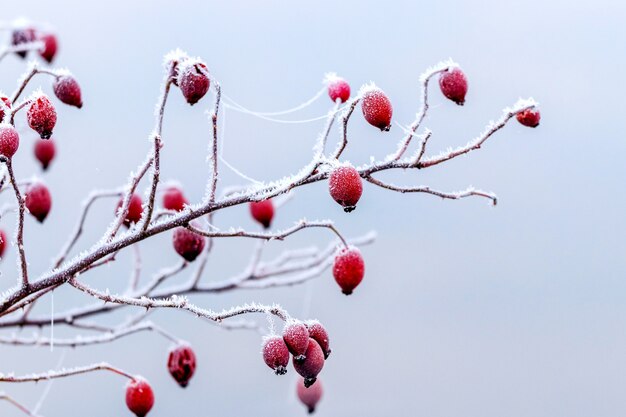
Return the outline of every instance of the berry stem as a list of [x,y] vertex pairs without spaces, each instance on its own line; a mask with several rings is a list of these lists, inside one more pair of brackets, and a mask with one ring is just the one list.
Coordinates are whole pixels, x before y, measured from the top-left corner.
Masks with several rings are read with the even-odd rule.
[[133,379],[132,375],[105,362],[67,369],[63,369],[58,371],[50,371],[43,373],[38,373],[19,376],[0,374],[0,382],[10,382],[14,383],[35,382],[73,376],[96,371],[109,371],[128,378]]
[[32,417],[39,417],[39,416],[35,414],[26,407],[18,402],[7,394],[3,392],[0,392],[0,401],[6,401],[12,405],[25,414]]
[[333,159],[339,159],[339,158],[345,149],[348,143],[348,138],[347,129],[349,120],[361,98],[358,96],[351,100],[349,106],[344,111],[342,115],[342,140],[339,144],[333,155]]

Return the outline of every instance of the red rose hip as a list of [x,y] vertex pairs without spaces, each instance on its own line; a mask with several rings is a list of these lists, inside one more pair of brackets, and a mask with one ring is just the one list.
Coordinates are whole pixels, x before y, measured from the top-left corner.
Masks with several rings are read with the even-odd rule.
[[328,334],[326,330],[320,322],[315,320],[305,322],[308,329],[310,338],[318,342],[324,353],[325,360],[327,359],[331,352]]
[[173,185],[168,186],[163,195],[163,207],[168,210],[178,211],[182,211],[187,204],[188,206],[188,201],[184,195],[180,187]]
[[453,101],[459,105],[463,105],[465,101],[465,97],[468,90],[468,84],[466,76],[460,68],[451,68],[441,73],[439,80],[440,88],[445,97]]
[[35,182],[28,187],[25,196],[25,205],[29,212],[41,223],[43,222],[49,213],[52,204],[51,195],[47,187],[42,182]]
[[[131,196],[127,212],[123,222],[125,226],[130,227],[130,225],[139,222],[142,216],[143,212],[142,199],[138,194],[134,193]],[[116,213],[122,208],[124,200],[122,197],[117,204]]]
[[321,371],[324,365],[324,354],[318,343],[313,339],[309,339],[308,346],[306,352],[306,358],[302,361],[297,361],[294,356],[293,364],[295,371],[304,378],[303,385],[308,388],[315,383],[317,376]]
[[56,148],[54,140],[52,138],[47,140],[41,139],[35,140],[34,154],[36,158],[41,164],[43,170],[47,170],[50,163],[54,158],[56,153]]
[[57,77],[53,84],[53,90],[57,98],[62,102],[68,105],[74,106],[80,109],[83,106],[80,86],[74,77],[70,75],[62,75]]
[[382,90],[376,87],[369,87],[363,92],[361,102],[362,112],[367,122],[383,131],[389,131],[391,127],[391,122],[393,110],[390,100]]
[[335,75],[336,74],[330,74],[326,80],[328,88],[328,94],[332,101],[335,102],[339,99],[341,103],[345,103],[350,97],[351,90],[348,82],[344,79]]
[[170,350],[168,358],[168,369],[173,378],[181,387],[185,388],[194,374],[196,367],[196,357],[194,352],[190,346],[186,344],[180,344]]
[[43,42],[43,48],[39,51],[40,55],[43,59],[49,63],[52,62],[57,52],[58,44],[56,36],[52,34],[47,33],[40,36],[40,41]]
[[0,229],[0,258],[2,258],[3,257],[7,247],[8,243],[7,236],[4,230]]
[[15,154],[19,146],[19,135],[16,129],[11,125],[7,123],[0,123],[0,154],[10,158]]
[[194,261],[201,253],[205,246],[205,237],[183,227],[179,227],[174,231],[173,238],[173,245],[176,252],[186,260],[190,262]]
[[154,395],[151,387],[147,381],[143,378],[138,376],[132,379],[126,386],[126,402],[128,409],[138,417],[145,417],[152,408],[154,404]]
[[27,112],[27,118],[29,126],[34,130],[39,133],[42,139],[47,139],[51,137],[57,118],[56,110],[46,95],[41,95],[36,98],[30,106]]
[[350,165],[343,165],[334,169],[329,176],[329,191],[332,198],[343,207],[345,212],[350,212],[354,210],[362,194],[363,188],[362,181],[360,175],[356,169]]
[[183,95],[188,103],[192,105],[198,102],[207,92],[210,86],[210,80],[208,71],[205,64],[200,62],[187,62],[179,64],[179,75],[177,81]]
[[297,383],[296,391],[298,398],[305,407],[306,405],[309,415],[315,412],[318,403],[323,395],[323,388],[320,380],[318,379],[316,383],[308,388],[304,386],[302,379]]
[[518,122],[525,126],[534,128],[538,126],[540,123],[541,116],[539,110],[527,109],[518,113],[516,116]]
[[[36,34],[34,28],[17,28],[13,30],[12,35],[12,45],[17,46],[35,41]],[[27,51],[17,51],[16,54],[22,58],[25,58],[27,54]]]
[[333,268],[333,275],[337,283],[341,288],[343,293],[349,296],[360,283],[364,277],[365,267],[361,253],[356,247],[342,248],[335,258]]
[[287,367],[290,357],[289,351],[282,337],[276,336],[266,337],[263,344],[262,352],[264,361],[270,368],[274,370],[277,375],[284,375],[287,371]]
[[285,325],[283,332],[283,339],[289,351],[294,357],[294,361],[301,362],[306,358],[306,354],[309,342],[309,333],[307,327],[301,322],[293,320]]
[[[9,110],[11,109],[12,105],[11,100],[7,97],[3,95],[0,95],[0,99],[8,109]],[[10,111],[5,113],[4,106],[0,106],[0,123],[3,123],[4,121],[5,114],[9,116]],[[9,121],[7,117],[7,119],[7,124]]]
[[251,202],[249,206],[252,217],[266,229],[270,227],[274,214],[274,206],[272,200],[268,199],[263,201],[255,202]]

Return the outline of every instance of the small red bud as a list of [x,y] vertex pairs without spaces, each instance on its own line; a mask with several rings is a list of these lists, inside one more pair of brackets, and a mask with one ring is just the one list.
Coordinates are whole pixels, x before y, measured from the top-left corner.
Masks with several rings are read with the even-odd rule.
[[8,242],[6,234],[4,230],[0,229],[0,259],[3,257],[8,245]]
[[55,141],[51,138],[46,140],[42,139],[38,139],[35,141],[34,154],[36,158],[41,164],[44,171],[47,170],[50,163],[54,158],[56,152]]
[[289,362],[290,356],[287,346],[282,338],[278,336],[272,336],[266,338],[264,341],[262,351],[264,361],[270,368],[274,370],[277,375],[284,375],[287,371],[287,366]]
[[168,358],[168,369],[170,373],[179,385],[183,388],[187,386],[195,371],[196,367],[196,357],[194,352],[190,346],[185,344],[180,344],[170,350]]
[[306,406],[309,414],[314,413],[318,403],[323,395],[323,389],[321,381],[318,379],[316,383],[309,387],[305,387],[303,379],[302,378],[298,381],[296,389],[297,395],[302,404]]
[[3,155],[11,159],[18,149],[19,145],[19,135],[16,129],[11,125],[7,123],[0,123],[0,155]]
[[[4,96],[0,96],[0,98],[4,103],[9,110],[11,109],[12,105],[11,101],[8,97]],[[4,120],[5,113],[4,108],[5,107],[0,106],[0,122],[1,124]],[[10,120],[7,120],[7,124],[9,121]]]
[[300,362],[304,360],[306,356],[306,353],[309,342],[309,335],[307,327],[301,322],[293,320],[286,324],[283,331],[283,339],[288,348],[290,353],[294,356],[294,360]]
[[53,89],[56,96],[60,101],[68,105],[74,106],[80,109],[83,106],[80,86],[74,77],[70,75],[64,75],[57,77],[53,84]]
[[52,201],[51,200],[51,195],[47,187],[42,182],[35,182],[28,187],[25,196],[25,205],[29,212],[41,223],[45,220],[51,208]]
[[441,73],[439,80],[440,88],[445,97],[453,101],[459,105],[463,105],[465,101],[465,97],[468,90],[468,84],[466,76],[460,68],[452,68]]
[[[128,208],[124,221],[124,226],[130,227],[131,224],[136,223],[141,219],[143,213],[142,198],[137,194],[133,193],[131,196]],[[122,208],[123,204],[124,198],[121,198],[117,204],[116,213]]]
[[382,90],[376,87],[372,87],[363,93],[361,104],[362,110],[364,117],[368,123],[378,128],[382,131],[389,131],[391,127],[391,122],[393,110],[390,100]]
[[329,176],[329,192],[333,199],[343,207],[345,212],[350,212],[354,210],[362,194],[363,188],[362,181],[360,175],[356,169],[350,165],[343,165],[334,169]]
[[324,354],[318,343],[313,339],[309,339],[308,346],[306,352],[306,358],[302,361],[297,361],[294,356],[293,363],[295,371],[304,378],[303,385],[308,388],[315,383],[317,376],[321,371],[324,365]]
[[341,103],[345,103],[350,97],[351,92],[350,87],[348,83],[345,79],[333,75],[328,77],[327,81],[328,87],[328,93],[332,101],[336,102],[339,98]]
[[177,186],[168,186],[163,195],[163,207],[168,210],[182,211],[187,204],[188,206],[188,201],[185,197],[181,189]]
[[194,261],[201,253],[205,246],[205,237],[183,227],[179,227],[175,229],[173,236],[173,245],[176,252],[186,260],[190,262]]
[[526,109],[516,115],[517,120],[523,125],[525,126],[534,128],[538,126],[540,123],[541,116],[539,110],[530,109]]
[[48,33],[40,36],[40,39],[44,44],[43,48],[39,52],[41,57],[49,63],[53,63],[52,62],[57,52],[58,46],[57,37],[53,34]]
[[305,323],[308,329],[309,333],[309,337],[317,341],[321,348],[324,353],[325,360],[327,359],[331,352],[329,341],[329,337],[327,331],[319,321],[312,320]]
[[39,133],[42,139],[48,139],[51,135],[57,120],[56,110],[46,95],[41,95],[33,101],[28,110],[27,115],[27,119],[30,127],[34,130]]
[[192,105],[198,102],[207,92],[210,86],[210,82],[209,73],[206,67],[206,65],[200,62],[192,63],[184,65],[180,65],[184,68],[179,68],[178,84],[184,97],[189,104]]
[[128,383],[126,387],[126,402],[128,409],[138,417],[145,417],[152,408],[154,404],[154,395],[151,387],[147,381],[144,378],[137,376]]
[[365,267],[362,256],[358,248],[354,247],[350,247],[341,249],[335,258],[333,268],[333,275],[336,281],[341,288],[343,293],[349,296],[360,283],[364,277]]
[[266,229],[270,227],[274,214],[274,206],[272,200],[268,199],[269,200],[265,200],[257,202],[251,202],[249,206],[251,215],[255,220],[266,228]]

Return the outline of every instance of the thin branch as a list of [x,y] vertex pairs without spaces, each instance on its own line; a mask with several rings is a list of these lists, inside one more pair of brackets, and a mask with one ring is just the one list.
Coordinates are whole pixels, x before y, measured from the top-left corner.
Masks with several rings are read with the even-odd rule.
[[19,410],[25,414],[31,417],[41,417],[36,414],[32,412],[26,407],[21,404],[15,400],[7,394],[3,392],[0,392],[0,401],[4,400],[11,404]]
[[0,50],[0,61],[2,60],[11,53],[22,52],[36,51],[41,50],[44,45],[43,41],[36,41],[34,42],[22,43],[22,44],[6,46]]
[[56,371],[51,371],[43,373],[25,375],[21,376],[15,376],[11,374],[0,374],[0,382],[10,382],[14,383],[33,382],[39,382],[39,381],[55,379],[77,375],[83,374],[96,371],[109,371],[133,380],[134,377],[128,373],[120,369],[114,367],[107,363],[103,362],[101,363],[95,364],[82,367],[78,367]]
[[209,192],[209,204],[213,204],[215,201],[218,177],[218,129],[217,124],[219,108],[221,96],[221,87],[217,81],[213,80],[213,83],[216,89],[214,109],[212,113],[211,113],[212,129],[213,134],[211,144],[211,154],[210,158],[211,164],[211,178]]
[[357,105],[360,101],[362,97],[358,96],[352,99],[348,107],[344,111],[342,117],[342,139],[338,146],[333,155],[333,159],[339,159],[339,158],[345,149],[348,143],[348,139],[347,130],[349,120]]
[[29,286],[28,270],[24,245],[23,233],[24,227],[25,204],[25,200],[21,193],[17,184],[12,166],[12,160],[2,156],[0,160],[5,163],[11,184],[12,184],[14,191],[16,200],[18,204],[18,215],[17,242],[21,272],[21,278],[19,284],[22,288],[27,289]]

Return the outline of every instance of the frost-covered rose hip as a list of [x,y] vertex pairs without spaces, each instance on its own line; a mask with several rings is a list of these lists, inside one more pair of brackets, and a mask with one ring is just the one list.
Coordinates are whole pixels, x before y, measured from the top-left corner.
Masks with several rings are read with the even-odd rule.
[[57,39],[54,34],[46,33],[47,34],[42,34],[39,38],[40,41],[43,42],[43,48],[39,51],[40,55],[43,59],[49,63],[52,62],[56,54],[58,47]]
[[51,200],[51,195],[47,187],[42,182],[33,182],[27,189],[25,196],[25,205],[28,210],[39,222],[43,222],[47,216],[51,208],[52,201]]
[[154,404],[154,395],[151,387],[145,379],[139,376],[132,379],[126,386],[126,402],[128,409],[138,417],[145,417],[152,408]]
[[19,135],[16,129],[11,125],[7,123],[0,123],[0,154],[10,158],[15,154],[19,146]]
[[391,122],[393,110],[390,100],[382,90],[374,86],[366,88],[362,95],[361,104],[363,116],[369,124],[378,128],[382,131],[389,131],[391,127]]
[[[34,29],[26,27],[24,28],[17,28],[13,30],[12,35],[12,45],[17,46],[35,41],[36,33]],[[22,58],[25,58],[27,54],[27,51],[17,51],[16,54]]]
[[301,378],[296,387],[296,392],[298,397],[302,404],[306,406],[309,414],[314,413],[318,403],[323,395],[323,389],[321,381],[318,379],[316,383],[308,388],[304,386],[303,380]]
[[173,245],[176,252],[186,260],[190,262],[194,261],[201,253],[205,246],[205,237],[183,227],[179,227],[175,229],[173,236]]
[[306,351],[306,359],[303,361],[297,361],[294,356],[293,364],[295,371],[304,378],[303,385],[308,388],[315,383],[317,376],[321,371],[324,365],[324,354],[318,343],[313,339],[309,339],[308,347]]
[[3,257],[7,247],[8,242],[7,237],[7,236],[4,230],[0,229],[0,258],[2,258]]
[[350,165],[343,165],[334,169],[329,176],[329,191],[332,198],[343,207],[345,212],[350,212],[354,210],[362,194],[363,188],[361,177],[356,169]]
[[346,80],[331,73],[326,80],[328,88],[328,93],[332,101],[336,102],[338,98],[344,104],[350,97],[350,86]]
[[168,369],[170,373],[179,385],[183,388],[187,386],[195,371],[196,367],[196,357],[194,352],[190,346],[186,344],[179,344],[170,350],[168,358]]
[[277,375],[282,375],[286,373],[290,357],[289,351],[282,337],[276,336],[271,336],[264,339],[262,351],[263,358],[268,367],[274,370]]
[[309,333],[307,327],[301,322],[293,320],[286,324],[283,330],[283,339],[288,348],[289,352],[294,356],[294,361],[300,362],[304,360],[306,356],[306,353],[309,342]]
[[[142,199],[138,194],[134,193],[131,196],[127,212],[123,222],[125,226],[129,227],[131,224],[136,223],[141,219],[143,212]],[[122,208],[124,200],[122,197],[117,204],[116,213]]]
[[42,139],[48,139],[52,134],[57,118],[56,110],[46,95],[41,95],[35,99],[28,109],[27,114],[28,125],[34,130],[39,133]]
[[[1,95],[0,94],[0,99],[9,110],[11,109],[12,105],[11,101],[7,96]],[[4,122],[5,111],[3,106],[0,106],[0,123]],[[9,113],[11,112],[7,112],[5,113]],[[9,120],[7,120],[8,124]]]
[[74,77],[70,75],[61,75],[53,82],[53,89],[56,96],[63,103],[80,108],[83,106],[80,86]]
[[326,330],[319,321],[313,320],[305,323],[308,329],[310,338],[318,342],[324,353],[325,360],[327,359],[331,352],[328,334]]
[[441,73],[439,80],[440,88],[445,97],[453,101],[459,105],[463,105],[465,101],[465,97],[468,90],[468,84],[466,76],[460,68],[452,68]]
[[188,204],[188,200],[185,197],[180,187],[176,185],[169,185],[163,194],[163,207],[168,210],[181,211]]
[[517,120],[523,125],[525,126],[534,128],[538,126],[540,123],[541,116],[539,110],[530,109],[526,109],[516,115]]
[[274,214],[274,206],[272,200],[268,199],[263,201],[256,202],[252,202],[249,204],[250,212],[252,216],[255,220],[266,228],[270,227]]
[[187,62],[179,64],[179,73],[177,81],[183,95],[188,103],[192,105],[198,102],[207,92],[210,86],[210,80],[208,71],[205,64],[200,62]]
[[35,140],[34,154],[37,160],[41,163],[43,170],[47,169],[50,163],[54,158],[56,152],[55,141],[51,138],[46,140],[42,139]]
[[360,283],[364,277],[365,267],[362,256],[358,248],[350,246],[352,247],[341,249],[335,258],[333,268],[333,275],[336,281],[341,288],[343,293],[349,296]]

